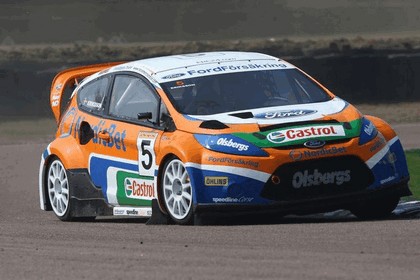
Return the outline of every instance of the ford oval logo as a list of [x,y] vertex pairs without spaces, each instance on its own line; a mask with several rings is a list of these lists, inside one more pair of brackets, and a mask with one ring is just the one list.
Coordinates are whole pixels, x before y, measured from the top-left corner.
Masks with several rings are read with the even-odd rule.
[[319,140],[309,140],[304,143],[304,146],[311,149],[315,149],[323,147],[326,143],[325,141]]
[[253,117],[263,119],[277,119],[282,118],[299,117],[317,113],[317,111],[316,110],[312,110],[296,109],[297,110],[279,111],[273,111],[262,113],[257,114]]

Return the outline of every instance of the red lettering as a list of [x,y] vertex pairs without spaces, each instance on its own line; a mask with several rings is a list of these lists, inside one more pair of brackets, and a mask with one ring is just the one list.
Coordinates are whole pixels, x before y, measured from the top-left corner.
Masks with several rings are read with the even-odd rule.
[[294,130],[292,129],[287,131],[286,130],[286,135],[288,139],[294,139],[295,137],[294,133],[293,135]]
[[133,196],[144,197],[154,197],[154,184],[149,185],[144,182],[140,184],[139,184],[135,181],[133,181],[131,188],[133,192]]

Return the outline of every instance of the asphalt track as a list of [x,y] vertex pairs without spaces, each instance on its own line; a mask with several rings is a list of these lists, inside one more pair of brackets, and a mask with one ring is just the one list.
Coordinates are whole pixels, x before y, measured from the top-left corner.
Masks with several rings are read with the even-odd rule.
[[[411,279],[420,279],[420,220],[419,215],[402,215],[379,221],[358,221],[350,215],[338,215],[284,218],[271,221],[251,220],[233,224],[199,226],[145,225],[145,220],[137,219],[121,220],[103,219],[92,222],[75,222],[67,223],[59,221],[52,212],[44,212],[39,209],[37,180],[40,155],[47,143],[36,141],[17,144],[0,144],[0,279],[216,279]],[[404,142],[419,146],[419,126],[397,127]],[[407,137],[416,129],[413,139]]]

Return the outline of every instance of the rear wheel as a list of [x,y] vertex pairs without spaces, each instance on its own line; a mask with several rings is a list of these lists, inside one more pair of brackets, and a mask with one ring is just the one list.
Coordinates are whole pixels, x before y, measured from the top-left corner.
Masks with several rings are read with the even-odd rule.
[[189,176],[184,164],[178,158],[174,157],[165,164],[162,174],[161,183],[161,193],[165,208],[172,220],[178,224],[191,224],[193,221],[193,207],[192,188]]
[[48,167],[47,178],[47,188],[49,200],[53,211],[60,220],[67,221],[71,219],[70,211],[71,207],[70,202],[70,188],[67,173],[63,165],[60,160],[56,158],[50,163]]
[[391,196],[389,197],[372,199],[361,202],[355,206],[350,210],[352,214],[361,219],[369,220],[372,219],[380,219],[389,217],[398,204],[400,199],[399,197]]

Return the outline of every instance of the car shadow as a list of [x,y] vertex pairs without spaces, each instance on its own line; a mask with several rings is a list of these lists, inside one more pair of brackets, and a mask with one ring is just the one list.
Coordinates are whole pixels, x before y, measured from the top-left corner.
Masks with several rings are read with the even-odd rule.
[[[366,222],[390,220],[413,220],[420,219],[420,202],[416,201],[401,202],[389,217],[382,219],[361,220],[346,210],[340,210],[324,213],[305,215],[293,215],[281,216],[277,214],[257,213],[248,214],[232,213],[220,214],[222,213],[208,213],[196,214],[194,218],[194,225],[199,226],[232,226],[284,224],[296,224],[319,223],[339,223],[362,222]],[[128,217],[121,217],[107,216],[105,217],[98,217],[92,222],[99,223],[143,223],[153,225],[166,225],[171,224],[168,219],[160,219],[160,223],[150,223],[150,218]]]

